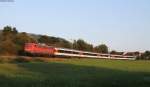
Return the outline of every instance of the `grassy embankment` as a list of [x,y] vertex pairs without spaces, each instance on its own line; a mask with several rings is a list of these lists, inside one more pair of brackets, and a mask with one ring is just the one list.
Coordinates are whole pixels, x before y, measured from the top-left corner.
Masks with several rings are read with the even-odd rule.
[[0,63],[0,87],[150,87],[150,61],[133,61],[113,60],[109,60],[89,59],[66,59],[60,61],[56,60],[52,60],[48,63],[44,62],[39,62],[19,63]]

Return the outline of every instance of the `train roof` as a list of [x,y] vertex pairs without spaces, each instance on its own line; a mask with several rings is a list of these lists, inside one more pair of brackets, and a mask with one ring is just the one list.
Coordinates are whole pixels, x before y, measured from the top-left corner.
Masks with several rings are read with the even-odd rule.
[[57,48],[55,49],[67,51],[78,52],[86,53],[95,54],[108,55],[110,54],[108,54],[97,53],[85,51],[81,51],[72,49],[62,48]]

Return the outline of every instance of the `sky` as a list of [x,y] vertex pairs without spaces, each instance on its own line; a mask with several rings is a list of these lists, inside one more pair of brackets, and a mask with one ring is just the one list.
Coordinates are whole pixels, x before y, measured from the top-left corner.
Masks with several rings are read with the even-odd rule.
[[1,30],[4,26],[9,25],[17,28],[18,31],[22,32],[26,32],[46,35],[60,37],[64,38],[70,41],[72,41],[75,39],[79,39],[79,38],[83,39],[89,43],[94,44],[94,46],[101,44],[105,44],[111,49],[109,50],[126,51],[139,51],[150,50],[150,0],[14,0],[14,2],[0,2],[0,28]]

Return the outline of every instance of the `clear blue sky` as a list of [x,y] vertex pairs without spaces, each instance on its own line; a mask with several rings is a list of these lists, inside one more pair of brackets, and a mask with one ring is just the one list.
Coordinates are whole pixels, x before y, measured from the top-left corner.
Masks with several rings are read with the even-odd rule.
[[0,2],[0,28],[1,28],[6,25],[16,26],[18,30],[22,32],[22,31],[39,34],[44,34],[52,36],[56,36],[65,38],[69,40],[81,38],[92,44],[97,45],[102,43],[106,44],[112,49],[120,51],[136,51],[150,50],[150,0],[14,0],[16,1],[12,3],[10,2],[8,3]]

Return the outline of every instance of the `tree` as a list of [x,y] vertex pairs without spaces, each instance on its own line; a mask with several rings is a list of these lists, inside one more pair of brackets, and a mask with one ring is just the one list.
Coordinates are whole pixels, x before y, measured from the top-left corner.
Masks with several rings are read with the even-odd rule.
[[12,27],[10,26],[5,26],[2,31],[3,33],[3,35],[10,33],[12,33]]
[[16,55],[17,54],[16,45],[10,40],[6,40],[0,43],[0,54],[3,55]]
[[12,30],[13,34],[18,34],[18,30],[14,27]]
[[139,59],[143,59],[150,60],[150,51],[145,51],[142,55],[137,58]]
[[39,43],[44,43],[48,45],[58,47],[67,48],[71,48],[71,43],[68,41],[64,39],[60,38],[47,36],[45,35],[41,35],[39,39],[38,40]]
[[78,49],[77,41],[75,39],[74,42],[72,44],[72,48],[74,49]]
[[86,51],[90,51],[93,52],[93,48],[94,49],[92,44],[87,44],[87,48]]
[[49,37],[45,35],[41,35],[39,39],[38,40],[39,43],[43,43],[47,44],[51,41],[49,41]]
[[16,32],[17,31],[16,28],[12,28],[11,26],[5,26],[2,31],[0,37],[0,42],[1,40],[0,47],[0,54],[5,55],[16,55],[17,54],[16,45],[14,42],[15,42],[14,39],[15,41],[16,35],[18,33],[14,33],[14,30]]
[[18,50],[18,54],[22,54],[24,50],[24,47],[25,43],[36,43],[36,40],[33,38],[29,36],[28,35],[28,34],[24,32],[22,33],[17,34],[15,41],[16,47],[17,52]]
[[58,42],[59,47],[67,48],[71,48],[71,44],[72,45],[69,41],[63,39],[59,39],[61,40]]
[[28,35],[27,33],[23,32],[24,33],[19,33],[16,37],[16,41],[15,39],[16,44],[24,45],[24,43],[29,43],[36,42],[36,40]]
[[73,45],[73,49],[87,51],[93,51],[93,45],[88,43],[81,39],[76,40],[78,41],[74,40]]
[[73,43],[76,50],[86,50],[86,42],[84,40],[80,39],[78,40]]
[[116,54],[118,53],[114,50],[113,50],[109,53],[112,54]]
[[2,31],[2,35],[1,39],[2,41],[9,40],[13,40],[15,36],[16,35],[13,35],[12,31],[12,27],[11,26],[8,26],[4,27]]
[[101,45],[96,46],[94,49],[95,52],[102,53],[108,53],[108,48],[105,44],[101,44]]
[[113,50],[109,53],[112,54],[119,55],[123,55],[125,53],[123,52],[118,52],[114,50]]

